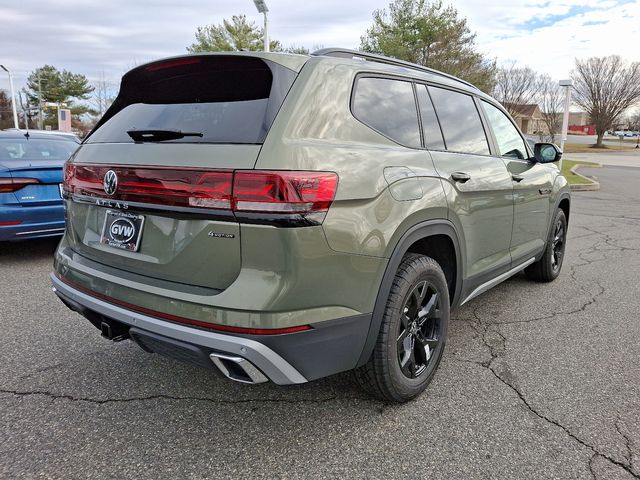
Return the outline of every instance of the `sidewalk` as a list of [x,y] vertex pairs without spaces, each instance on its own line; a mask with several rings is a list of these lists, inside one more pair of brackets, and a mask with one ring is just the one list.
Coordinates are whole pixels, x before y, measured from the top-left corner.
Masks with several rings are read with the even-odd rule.
[[597,153],[567,153],[563,155],[563,158],[569,160],[590,162],[599,163],[605,166],[640,167],[640,149],[634,149],[630,151],[617,151]]

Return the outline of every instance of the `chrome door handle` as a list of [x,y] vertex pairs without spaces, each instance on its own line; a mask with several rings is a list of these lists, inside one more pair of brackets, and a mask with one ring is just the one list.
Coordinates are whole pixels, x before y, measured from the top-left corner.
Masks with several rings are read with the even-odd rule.
[[468,181],[472,177],[468,174],[463,172],[454,172],[451,174],[451,178],[455,181],[460,183],[464,183]]
[[516,182],[520,182],[525,179],[524,178],[523,176],[516,174],[512,174],[512,180]]

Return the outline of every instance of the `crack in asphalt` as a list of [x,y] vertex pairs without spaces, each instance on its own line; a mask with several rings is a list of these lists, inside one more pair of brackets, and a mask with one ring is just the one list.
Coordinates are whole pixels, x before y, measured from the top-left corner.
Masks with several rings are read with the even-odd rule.
[[586,442],[573,433],[566,427],[559,422],[550,418],[543,414],[533,407],[519,389],[510,383],[497,373],[493,367],[489,364],[488,368],[498,380],[511,389],[520,399],[522,403],[526,406],[528,410],[541,419],[561,429],[571,438],[584,447],[592,451],[594,455],[590,458],[589,466],[591,473],[595,476],[591,466],[592,460],[596,455],[607,460],[611,463],[623,469],[635,478],[640,479],[640,475],[636,474],[631,464],[618,461],[607,454],[599,451],[592,445]]
[[[515,320],[499,322],[494,322],[491,324],[496,325],[524,324],[552,319],[559,316],[568,316],[583,312],[592,304],[596,303],[597,299],[604,294],[606,290],[599,282],[595,281],[595,282],[601,290],[587,300],[579,307],[569,311],[561,311],[542,316],[524,320]],[[581,286],[580,288],[587,293]]]
[[597,480],[597,476],[593,468],[593,462],[597,457],[598,455],[594,453],[590,458],[588,464],[589,469],[592,476],[594,480]]
[[[503,357],[506,350],[507,337],[500,331],[500,325],[518,323],[526,323],[551,319],[561,315],[571,315],[582,312],[597,301],[597,298],[605,293],[605,289],[599,282],[595,281],[601,290],[584,302],[580,307],[569,312],[558,312],[529,320],[508,322],[487,322],[479,314],[480,305],[473,310],[474,321],[466,321],[476,333],[481,340],[484,347],[489,351],[490,359],[482,362],[465,360],[480,366],[490,371],[498,381],[515,393],[528,410],[542,420],[561,429],[565,434],[582,446],[594,452],[589,461],[589,469],[594,479],[596,475],[593,469],[593,462],[596,457],[604,458],[612,464],[621,468],[634,477],[640,479],[640,475],[636,473],[633,463],[633,453],[630,440],[619,428],[619,419],[616,423],[616,428],[621,436],[626,440],[627,454],[624,462],[617,460],[609,455],[598,450],[592,445],[583,440],[558,421],[546,416],[534,407],[514,383],[507,378],[511,375],[507,363],[503,360],[503,368],[507,371],[501,374],[494,365],[495,361]],[[571,277],[586,294],[586,288],[581,285],[576,277],[576,268],[593,263],[583,258],[584,264],[571,266]]]
[[43,390],[24,391],[5,389],[0,389],[0,395],[2,393],[19,397],[42,396],[56,400],[67,400],[73,402],[85,402],[93,404],[102,405],[112,403],[126,403],[156,400],[169,400],[180,401],[185,400],[196,401],[200,401],[223,405],[258,403],[272,404],[276,403],[299,404],[321,404],[333,401],[350,400],[362,401],[366,403],[368,399],[356,396],[341,396],[335,395],[328,397],[318,399],[264,398],[257,398],[233,400],[190,396],[178,396],[163,394],[158,394],[139,397],[121,398],[113,398],[99,399],[87,397],[78,397],[67,394],[58,394]]
[[635,240],[637,239],[633,237],[627,238],[614,238],[608,233],[602,232],[586,226],[582,225],[578,227],[590,232],[595,235],[599,235],[604,237],[604,243],[609,246],[614,247],[613,250],[626,251],[640,251],[640,248],[622,246],[615,243],[616,241]]
[[620,436],[624,439],[627,452],[626,457],[627,457],[627,461],[631,469],[635,471],[634,464],[634,453],[631,444],[631,440],[621,429],[620,425],[622,421],[620,416],[618,415],[615,425],[616,430]]

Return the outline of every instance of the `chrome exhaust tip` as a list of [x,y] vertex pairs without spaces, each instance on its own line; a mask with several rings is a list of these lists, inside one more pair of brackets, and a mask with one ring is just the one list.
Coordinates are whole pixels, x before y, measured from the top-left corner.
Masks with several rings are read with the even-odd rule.
[[255,384],[267,382],[268,378],[256,367],[249,361],[241,357],[231,356],[212,352],[209,356],[218,369],[229,379],[242,383]]

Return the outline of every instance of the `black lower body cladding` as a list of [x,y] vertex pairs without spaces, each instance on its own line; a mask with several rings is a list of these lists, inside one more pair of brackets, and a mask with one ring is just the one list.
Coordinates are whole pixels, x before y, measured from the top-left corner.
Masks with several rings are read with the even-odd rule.
[[98,329],[104,324],[126,329],[128,335],[145,350],[207,368],[214,368],[214,362],[209,360],[212,353],[245,358],[268,378],[278,384],[303,383],[355,368],[365,344],[371,321],[371,314],[359,315],[313,324],[309,330],[277,335],[251,335],[219,333],[172,323],[131,312],[98,299],[91,299],[85,294],[54,279],[55,292],[68,307],[84,316]]

